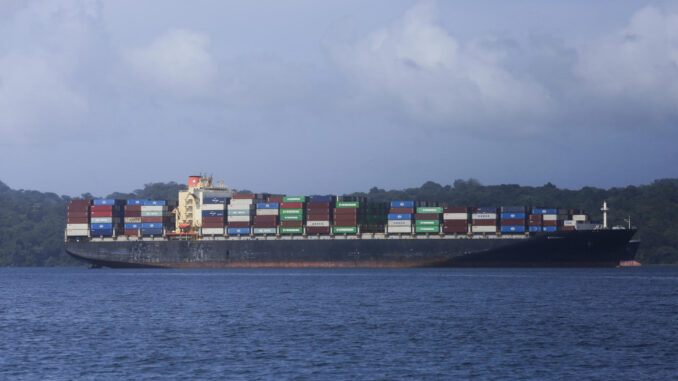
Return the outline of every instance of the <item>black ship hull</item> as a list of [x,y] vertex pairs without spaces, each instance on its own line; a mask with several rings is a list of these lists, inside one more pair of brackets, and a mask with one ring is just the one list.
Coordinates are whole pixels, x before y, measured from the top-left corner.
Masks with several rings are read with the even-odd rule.
[[551,233],[541,233],[524,238],[506,237],[440,237],[368,238],[324,237],[265,239],[254,238],[211,240],[148,240],[72,241],[66,243],[66,251],[74,257],[94,265],[118,268],[141,267],[176,268],[301,267],[524,267],[615,267],[626,261],[633,261],[638,244],[630,241],[636,230],[592,230],[588,231],[562,231]]

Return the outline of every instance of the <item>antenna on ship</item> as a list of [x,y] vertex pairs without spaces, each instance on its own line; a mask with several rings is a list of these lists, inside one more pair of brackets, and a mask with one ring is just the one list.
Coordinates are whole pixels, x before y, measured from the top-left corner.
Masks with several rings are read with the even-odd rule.
[[603,206],[601,209],[601,210],[603,213],[603,228],[606,229],[607,229],[607,213],[609,209],[608,209],[606,201],[604,201]]
[[628,218],[624,219],[624,221],[628,223],[628,228],[630,231],[631,227],[631,218],[629,214]]

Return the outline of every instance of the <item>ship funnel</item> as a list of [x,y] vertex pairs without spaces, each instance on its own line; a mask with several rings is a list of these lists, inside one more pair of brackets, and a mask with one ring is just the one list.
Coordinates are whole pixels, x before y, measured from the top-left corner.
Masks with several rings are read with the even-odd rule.
[[189,176],[189,180],[188,185],[189,188],[196,187],[200,184],[200,182],[201,176]]

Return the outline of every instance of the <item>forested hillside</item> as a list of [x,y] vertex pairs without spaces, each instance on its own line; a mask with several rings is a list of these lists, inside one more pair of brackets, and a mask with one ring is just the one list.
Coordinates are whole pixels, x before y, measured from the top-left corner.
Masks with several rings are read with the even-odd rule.
[[[678,263],[678,179],[661,179],[648,185],[606,189],[587,187],[577,190],[560,189],[550,183],[537,188],[515,185],[501,185],[483,186],[478,181],[472,180],[457,180],[451,185],[441,185],[430,181],[420,187],[401,190],[387,190],[372,188],[368,193],[354,193],[369,197],[371,201],[409,200],[430,201],[439,201],[449,205],[472,206],[528,205],[544,207],[561,207],[587,210],[595,221],[601,219],[600,207],[603,201],[607,201],[611,209],[609,216],[611,225],[626,225],[625,218],[631,216],[632,224],[639,228],[638,237],[643,241],[637,257],[644,264],[669,263]],[[63,233],[65,226],[65,207],[71,197],[34,191],[12,190],[0,181],[0,266],[22,266],[67,265],[75,264],[63,250]],[[149,184],[131,193],[113,193],[105,197],[120,198],[176,199],[178,190],[185,189],[185,185],[170,182]],[[79,198],[93,198],[92,194],[82,194]]]

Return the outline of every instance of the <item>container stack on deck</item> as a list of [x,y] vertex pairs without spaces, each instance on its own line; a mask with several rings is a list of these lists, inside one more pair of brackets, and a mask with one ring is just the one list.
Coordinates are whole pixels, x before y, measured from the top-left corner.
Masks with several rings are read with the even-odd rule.
[[[532,215],[540,215],[540,221],[542,228],[541,230],[545,232],[554,232],[557,230],[558,222],[558,210],[551,208],[532,208]],[[532,223],[530,223],[530,232],[537,231],[532,229]],[[532,216],[531,216],[529,221],[532,221]],[[535,218],[535,220],[539,219],[539,218]]]
[[227,231],[228,235],[249,235],[251,231],[251,222],[255,204],[255,194],[234,194],[228,205],[227,212],[227,222],[228,226]]
[[541,232],[543,228],[542,226],[543,220],[543,216],[540,214],[535,213],[535,209],[533,209],[531,214],[529,215],[528,220],[528,228],[530,233],[532,233]]
[[90,212],[91,200],[70,200],[67,209],[67,216],[66,235],[69,237],[85,237],[89,235],[90,223]]
[[412,233],[412,223],[414,212],[414,201],[393,201],[388,215],[388,220],[387,233]]
[[345,201],[342,197],[341,200],[336,202],[334,206],[333,213],[334,215],[332,231],[335,234],[356,234],[358,231],[359,218],[361,218],[361,205],[360,201]]
[[420,206],[416,208],[415,221],[415,233],[437,233],[441,232],[440,225],[441,216],[443,212],[443,208],[438,206]]
[[129,236],[136,236],[140,235],[142,225],[141,207],[143,206],[144,200],[140,199],[129,199],[124,206],[123,210],[124,226],[124,235]]
[[515,234],[516,233],[524,233],[526,224],[526,211],[525,207],[519,206],[505,206],[501,208],[501,233]]
[[481,233],[485,234],[488,233],[492,234],[496,234],[497,230],[497,209],[492,207],[480,207],[475,209],[472,215],[472,233]]
[[122,200],[104,199],[95,199],[90,209],[90,233],[92,237],[109,237],[118,235],[122,227],[121,223],[122,211]]
[[301,234],[304,232],[303,228],[305,219],[304,212],[304,205],[306,201],[306,197],[302,196],[283,196],[280,205],[280,223],[279,234]]
[[279,212],[279,202],[271,202],[272,197],[268,197],[268,202],[261,202],[256,204],[256,209],[253,226],[253,234],[271,234],[275,235],[277,232],[277,228]]
[[216,196],[212,197],[208,196],[209,197],[203,197],[203,202],[201,206],[201,218],[202,222],[201,231],[202,235],[215,235],[223,236],[225,232],[226,218],[226,203],[230,201],[229,198]]
[[330,234],[330,226],[332,219],[332,208],[334,205],[335,196],[310,196],[306,205],[306,234]]
[[163,200],[145,200],[141,208],[141,236],[163,236],[165,229],[165,227],[169,225],[169,214],[167,201]]
[[442,232],[448,234],[464,234],[468,232],[468,207],[447,206],[443,208],[443,225]]

